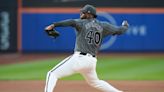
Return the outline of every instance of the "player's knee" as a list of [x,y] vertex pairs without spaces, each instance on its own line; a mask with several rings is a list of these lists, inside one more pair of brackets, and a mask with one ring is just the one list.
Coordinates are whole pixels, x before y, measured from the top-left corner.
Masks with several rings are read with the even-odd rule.
[[53,73],[50,71],[49,71],[47,72],[47,76],[49,76]]
[[49,71],[48,70],[47,75],[50,75],[51,71]]
[[47,72],[47,76],[52,76],[57,78],[56,74],[50,70],[50,71]]

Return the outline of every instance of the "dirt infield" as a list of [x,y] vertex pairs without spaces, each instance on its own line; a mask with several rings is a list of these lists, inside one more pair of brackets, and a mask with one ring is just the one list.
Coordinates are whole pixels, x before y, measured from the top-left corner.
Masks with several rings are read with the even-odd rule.
[[[110,85],[111,84],[116,87],[122,90],[124,90],[124,92],[164,92],[164,81],[110,81]],[[0,81],[0,92],[44,92],[44,81]],[[53,91],[56,92],[101,92],[91,87],[83,81],[59,81],[55,90]]]
[[46,53],[29,53],[25,54],[17,53],[8,53],[10,54],[6,53],[8,54],[0,54],[0,65],[9,64],[19,63],[28,62],[36,60],[51,59],[51,58],[60,57],[68,56],[68,54],[60,54]]

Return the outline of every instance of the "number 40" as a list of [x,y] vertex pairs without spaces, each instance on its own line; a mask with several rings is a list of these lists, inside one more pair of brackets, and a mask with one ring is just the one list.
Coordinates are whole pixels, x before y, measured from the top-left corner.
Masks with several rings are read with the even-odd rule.
[[86,36],[86,39],[88,39],[88,43],[91,44],[93,44],[93,42],[98,45],[99,43],[100,45],[101,39],[101,34],[99,32],[95,31],[96,32],[92,31],[89,31]]

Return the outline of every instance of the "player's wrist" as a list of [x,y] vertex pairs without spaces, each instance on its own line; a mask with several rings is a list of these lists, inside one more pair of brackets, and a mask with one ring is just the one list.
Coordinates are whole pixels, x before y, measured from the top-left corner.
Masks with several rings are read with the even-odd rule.
[[52,24],[49,26],[53,29],[55,26],[56,25]]

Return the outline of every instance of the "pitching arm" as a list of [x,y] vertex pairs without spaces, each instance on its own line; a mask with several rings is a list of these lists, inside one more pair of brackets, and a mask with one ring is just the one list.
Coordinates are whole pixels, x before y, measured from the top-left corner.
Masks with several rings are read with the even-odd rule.
[[125,33],[129,26],[128,22],[127,21],[123,21],[122,24],[122,26],[117,26],[107,23],[105,23],[103,24],[104,28],[105,32],[104,30],[104,35],[111,35],[109,34],[114,35],[119,35]]

